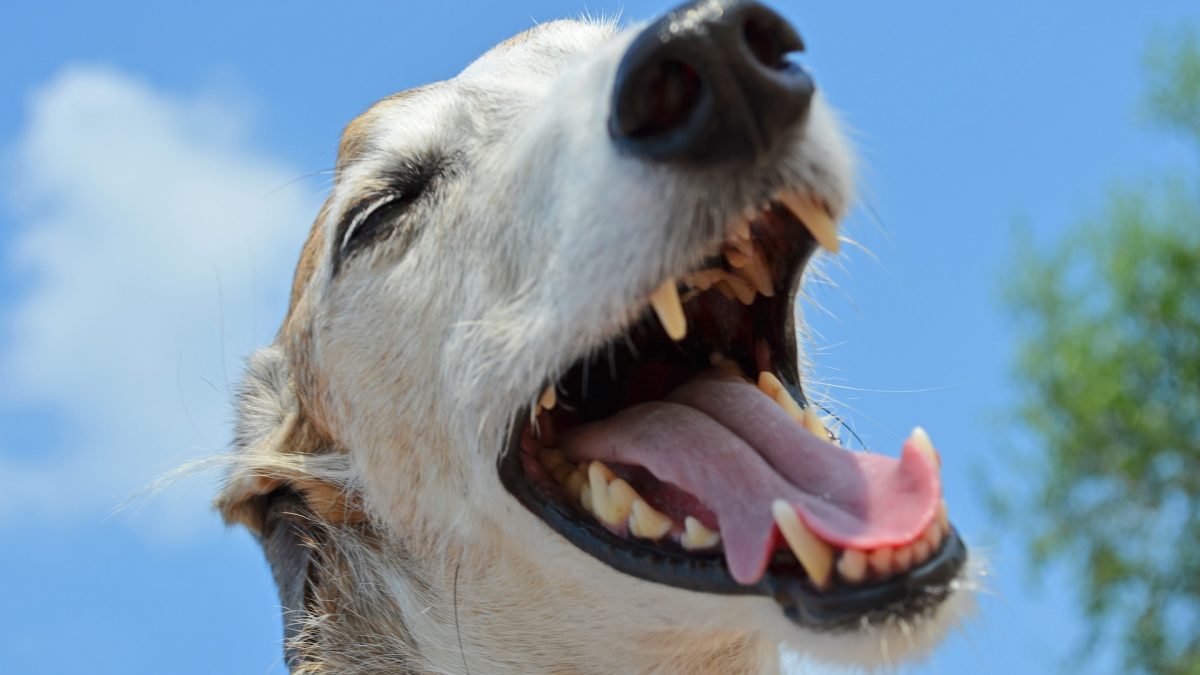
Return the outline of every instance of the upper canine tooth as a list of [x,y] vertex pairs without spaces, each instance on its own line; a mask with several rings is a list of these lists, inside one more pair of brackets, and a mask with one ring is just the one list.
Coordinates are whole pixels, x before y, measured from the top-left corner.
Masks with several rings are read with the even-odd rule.
[[685,531],[680,543],[687,551],[711,548],[720,543],[720,533],[708,528],[697,519],[688,515],[685,519]]
[[628,519],[630,533],[638,537],[646,539],[659,539],[671,530],[674,523],[670,517],[656,510],[639,497],[632,502],[632,512]]
[[827,588],[833,567],[833,550],[830,545],[822,541],[812,533],[798,516],[794,508],[784,500],[778,499],[772,503],[772,510],[775,521],[788,545],[808,574],[814,585],[819,589]]
[[552,383],[546,389],[541,396],[539,400],[539,405],[542,409],[551,410],[555,408],[557,400],[555,387]]
[[732,267],[737,268],[742,268],[752,261],[752,257],[743,252],[734,248],[729,248],[724,251],[724,256]]
[[778,198],[808,229],[820,246],[833,253],[837,253],[840,249],[836,225],[825,209],[811,198],[795,193],[781,193]]
[[674,279],[668,279],[653,292],[650,297],[650,302],[654,311],[669,337],[677,342],[686,336],[687,324],[680,299]]

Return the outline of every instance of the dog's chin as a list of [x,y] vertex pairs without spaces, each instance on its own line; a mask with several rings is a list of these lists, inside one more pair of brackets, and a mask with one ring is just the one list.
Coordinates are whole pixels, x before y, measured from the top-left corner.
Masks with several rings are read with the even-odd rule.
[[[799,373],[794,310],[803,269],[819,244],[830,247],[833,223],[817,197],[785,193],[749,216],[739,216],[700,264],[664,281],[650,296],[647,312],[600,349],[587,352],[514,419],[512,438],[499,460],[499,478],[512,496],[578,549],[625,576],[688,595],[699,594],[723,607],[757,607],[744,619],[811,653],[838,654],[849,639],[868,662],[935,643],[938,622],[967,559],[966,547],[948,521],[940,483],[940,460],[924,432],[913,432],[898,459],[845,451],[805,397]],[[828,649],[806,643],[815,635],[825,635]]]

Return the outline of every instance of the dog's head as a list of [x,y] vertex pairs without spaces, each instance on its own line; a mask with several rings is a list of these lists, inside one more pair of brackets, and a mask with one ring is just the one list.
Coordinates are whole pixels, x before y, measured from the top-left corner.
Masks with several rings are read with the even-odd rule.
[[923,433],[913,434],[897,460],[840,449],[804,397],[794,315],[804,269],[814,251],[838,248],[836,226],[851,202],[851,160],[834,117],[807,72],[789,58],[804,47],[793,28],[762,4],[733,0],[708,0],[679,8],[648,27],[622,31],[610,24],[566,21],[542,25],[494,48],[456,78],[386,98],[349,125],[342,140],[333,190],[314,226],[296,273],[291,309],[275,344],[252,359],[240,416],[239,448],[246,457],[219,501],[228,517],[256,527],[261,496],[288,484],[320,519],[363,520],[434,567],[450,555],[493,563],[498,581],[524,574],[525,585],[508,591],[564,598],[562,617],[588,625],[720,629],[762,634],[865,663],[885,648],[892,657],[932,641],[936,619],[964,562],[964,546],[946,521],[936,456]]

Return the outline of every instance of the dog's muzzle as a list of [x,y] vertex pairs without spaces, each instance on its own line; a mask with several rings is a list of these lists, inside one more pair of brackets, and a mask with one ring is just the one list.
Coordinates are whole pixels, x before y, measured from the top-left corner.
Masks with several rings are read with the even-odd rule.
[[753,160],[764,154],[781,136],[807,113],[815,89],[810,75],[786,56],[805,47],[796,30],[776,13],[760,3],[741,0],[701,0],[678,7],[645,29],[633,42],[619,66],[613,92],[609,131],[620,147],[632,155],[653,160],[715,163],[728,160]]

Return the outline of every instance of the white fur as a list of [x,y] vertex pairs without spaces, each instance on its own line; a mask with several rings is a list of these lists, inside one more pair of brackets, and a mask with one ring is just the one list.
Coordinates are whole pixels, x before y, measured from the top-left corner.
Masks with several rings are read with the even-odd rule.
[[[365,117],[356,153],[342,160],[332,194],[317,223],[312,273],[300,278],[292,312],[277,341],[253,360],[240,413],[238,464],[219,502],[233,519],[250,497],[282,482],[319,481],[358,501],[368,524],[322,523],[327,538],[317,604],[338,609],[312,615],[306,633],[310,672],[412,671],[450,673],[596,672],[776,672],[780,642],[813,657],[861,665],[883,664],[925,651],[944,632],[944,621],[875,627],[834,637],[809,634],[787,621],[771,598],[707,595],[643,581],[615,571],[559,537],[504,490],[497,477],[497,458],[506,446],[513,416],[576,359],[598,348],[644,311],[649,290],[703,258],[735,214],[758,205],[783,186],[808,189],[841,215],[851,202],[851,163],[834,115],[818,95],[807,123],[761,165],[734,175],[722,170],[687,170],[635,160],[615,151],[605,126],[615,69],[634,32],[606,23],[564,21],[546,24],[492,50],[455,78],[383,103]],[[448,175],[403,218],[417,235],[406,251],[386,242],[346,262],[334,275],[335,226],[350,205],[373,189],[390,166],[424,154],[448,157]],[[953,618],[959,610],[952,601],[941,614]]]

